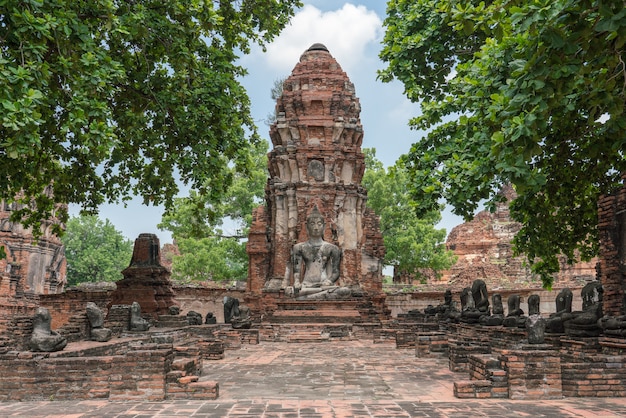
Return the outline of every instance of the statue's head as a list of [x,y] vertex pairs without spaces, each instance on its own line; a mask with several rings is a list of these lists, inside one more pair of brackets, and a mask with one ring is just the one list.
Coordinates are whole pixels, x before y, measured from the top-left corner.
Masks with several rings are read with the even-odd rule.
[[324,232],[325,222],[323,217],[316,206],[315,206],[307,218],[307,230],[309,238],[322,238]]

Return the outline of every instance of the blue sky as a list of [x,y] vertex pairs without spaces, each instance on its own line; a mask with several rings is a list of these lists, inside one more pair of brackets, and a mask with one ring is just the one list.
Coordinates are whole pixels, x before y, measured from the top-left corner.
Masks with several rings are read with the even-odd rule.
[[[250,72],[242,81],[248,92],[252,103],[252,113],[262,136],[269,140],[268,128],[263,121],[274,108],[274,103],[270,96],[270,91],[275,80],[289,75],[304,51],[314,43],[323,43],[338,62],[354,84],[361,104],[361,120],[364,130],[363,147],[376,148],[378,158],[387,166],[394,164],[399,156],[409,151],[411,144],[419,140],[423,132],[409,130],[408,120],[419,113],[419,106],[408,101],[403,94],[403,87],[399,82],[383,83],[376,79],[377,73],[385,65],[378,58],[384,33],[382,24],[385,16],[386,2],[382,0],[359,1],[309,0],[295,15],[291,23],[265,51],[254,47],[250,55],[242,57],[241,63]],[[156,224],[160,223],[163,207],[143,207],[139,199],[135,199],[126,206],[120,205],[102,205],[100,212],[101,219],[107,218],[127,237],[134,240],[141,233],[156,233],[162,243],[171,242],[170,232],[157,230]],[[462,221],[446,211],[440,227],[449,230]]]

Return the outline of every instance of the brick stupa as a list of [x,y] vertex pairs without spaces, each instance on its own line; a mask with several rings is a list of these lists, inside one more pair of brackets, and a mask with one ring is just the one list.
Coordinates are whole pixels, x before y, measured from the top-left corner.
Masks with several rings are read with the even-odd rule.
[[156,320],[161,315],[168,314],[168,307],[179,304],[176,303],[169,272],[165,267],[161,265],[159,239],[155,234],[142,233],[135,241],[131,263],[122,273],[124,278],[116,282],[117,287],[111,296],[109,308],[114,305],[131,305],[136,301],[140,304],[142,316],[151,317]]
[[382,262],[384,247],[378,217],[366,206],[367,194],[361,183],[365,167],[364,156],[361,150],[363,130],[359,117],[360,105],[353,85],[346,74],[324,45],[314,43],[300,58],[292,73],[284,82],[282,95],[276,100],[276,121],[269,127],[273,149],[269,154],[269,177],[266,189],[266,205],[254,211],[247,249],[250,259],[247,291],[254,295],[279,291],[294,283],[290,255],[293,244],[307,240],[306,218],[316,205],[326,222],[324,240],[338,246],[342,253],[338,286],[359,287],[369,298],[382,296]]

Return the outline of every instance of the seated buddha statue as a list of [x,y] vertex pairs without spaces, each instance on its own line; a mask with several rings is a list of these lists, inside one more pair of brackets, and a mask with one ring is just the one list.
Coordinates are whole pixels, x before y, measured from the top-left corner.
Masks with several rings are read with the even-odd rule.
[[572,318],[572,306],[573,294],[569,288],[563,288],[558,294],[555,300],[556,311],[550,315],[546,322],[546,331],[552,333],[564,333],[563,322]]
[[341,287],[336,284],[340,274],[341,250],[335,245],[324,240],[323,235],[325,227],[325,222],[323,217],[315,206],[307,219],[306,226],[309,239],[304,242],[295,244],[292,250],[292,260],[294,280],[294,292],[298,300],[321,299],[339,299],[350,296],[352,292],[350,288]]
[[47,352],[51,352],[63,350],[67,344],[67,339],[55,331],[51,330],[51,316],[47,308],[39,307],[37,310],[33,320],[33,332],[29,344],[30,351]]
[[571,313],[571,318],[564,322],[565,333],[570,336],[587,337],[592,337],[600,335],[602,331],[601,327],[598,323],[602,316],[602,301],[603,289],[600,281],[595,281],[586,284],[581,291],[582,305],[582,311],[575,311]]

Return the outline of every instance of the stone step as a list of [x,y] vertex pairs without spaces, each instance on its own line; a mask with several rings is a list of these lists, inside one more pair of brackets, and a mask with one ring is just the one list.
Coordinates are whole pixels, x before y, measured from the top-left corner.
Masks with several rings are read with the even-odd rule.
[[267,320],[274,323],[317,323],[321,322],[326,323],[349,323],[360,322],[362,319],[361,314],[352,305],[343,309],[337,309],[332,306],[320,306],[319,309],[277,309]]
[[174,315],[158,315],[158,321],[156,326],[160,328],[176,328],[188,326],[189,324],[186,317],[182,316]]
[[195,358],[177,358],[172,361],[171,370],[176,370],[185,372],[188,375],[196,372],[199,367],[198,363]]
[[328,334],[322,334],[321,332],[311,331],[298,331],[288,335],[288,342],[292,343],[315,342],[327,342],[330,338]]
[[453,391],[455,397],[460,398],[466,399],[471,398],[492,398],[491,388],[492,390],[492,383],[487,380],[462,380],[460,381],[455,381]]
[[358,310],[344,310],[346,311],[338,310],[278,310],[273,313],[274,317],[324,317],[326,316],[344,318],[360,318],[360,314]]

